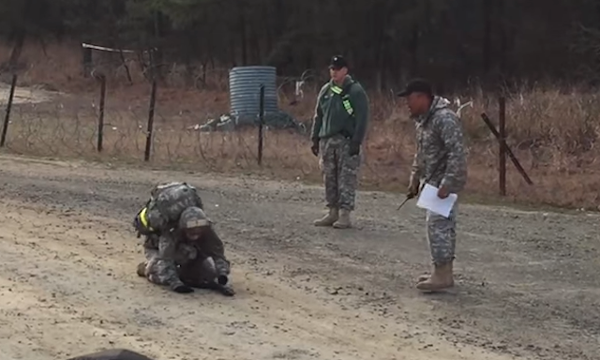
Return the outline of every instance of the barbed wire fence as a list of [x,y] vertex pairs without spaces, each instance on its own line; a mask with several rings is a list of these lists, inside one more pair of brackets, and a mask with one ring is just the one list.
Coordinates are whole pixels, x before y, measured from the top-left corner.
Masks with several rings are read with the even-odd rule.
[[[246,126],[222,131],[202,131],[197,114],[183,109],[177,112],[161,108],[161,104],[156,95],[161,90],[155,81],[149,85],[147,108],[139,106],[127,108],[113,105],[113,98],[105,76],[98,72],[93,72],[93,76],[98,82],[98,91],[95,95],[54,93],[50,96],[37,89],[16,88],[17,75],[9,91],[0,93],[5,110],[2,147],[14,153],[48,157],[64,157],[133,162],[183,166],[198,169],[205,168],[212,171],[257,170],[267,174],[315,180],[321,176],[318,161],[310,152],[310,143],[306,133],[300,133],[295,129],[278,129],[267,126]],[[384,177],[366,163],[363,178],[384,182]]]
[[[7,101],[2,146],[15,153],[39,156],[88,158],[89,159],[134,162],[150,162],[154,164],[183,166],[214,171],[251,170],[273,175],[302,179],[318,180],[321,176],[318,159],[312,155],[307,133],[311,125],[310,121],[299,122],[300,129],[282,128],[265,123],[264,118],[251,126],[242,126],[216,131],[205,131],[198,118],[199,114],[182,103],[177,111],[161,102],[156,96],[163,89],[157,84],[154,69],[158,67],[151,49],[134,50],[110,48],[83,43],[83,78],[94,78],[98,90],[92,95],[55,93],[50,96],[32,88],[15,88],[17,76],[10,92],[18,93]],[[315,87],[319,75],[308,69],[301,76],[279,79],[277,87],[278,96],[286,92],[281,102],[291,106],[312,101],[305,93],[305,89]],[[117,105],[114,98],[120,96],[108,87],[106,72],[113,77],[126,78],[129,85],[141,81],[149,86],[147,107]],[[406,177],[407,161],[402,155],[403,151],[397,141],[390,141],[390,146],[379,146],[388,158],[395,151],[394,164],[388,164],[387,168],[398,169],[396,178]],[[176,66],[162,64],[168,75],[166,83],[175,82],[180,86],[183,78],[193,75],[193,87],[198,89],[199,77],[205,89],[207,85],[206,67],[201,74],[178,73]],[[362,182],[377,186],[388,183],[381,170],[376,168],[363,153]],[[103,55],[91,58],[96,51]],[[0,98],[9,98],[3,94],[0,88]],[[217,91],[221,91],[222,85],[216,84]]]
[[[11,80],[11,87],[0,84],[0,112],[2,124],[1,147],[13,153],[46,157],[80,158],[93,160],[157,165],[187,169],[193,171],[214,171],[226,173],[255,172],[280,178],[319,181],[322,177],[318,159],[311,153],[309,136],[292,128],[276,128],[264,123],[260,131],[260,123],[208,131],[203,128],[209,117],[214,118],[225,112],[223,84],[216,84],[193,94],[204,98],[206,109],[198,109],[189,98],[175,99],[180,93],[171,86],[160,85],[144,75],[142,79],[136,74],[137,90],[144,90],[143,100],[128,104],[128,98],[121,99],[124,87],[107,80],[102,69],[92,69],[91,73],[95,86],[93,93],[61,93],[33,87],[18,87],[16,75]],[[574,200],[544,189],[559,188],[568,189],[573,180],[568,176],[551,178],[543,175],[568,166],[571,158],[565,155],[569,149],[579,150],[596,129],[586,130],[590,123],[584,115],[600,102],[590,99],[572,105],[559,94],[547,93],[539,98],[523,98],[523,94],[506,94],[505,105],[507,114],[500,115],[500,109],[491,105],[483,106],[481,96],[464,104],[455,98],[453,108],[461,109],[470,153],[470,189],[486,194],[500,194],[536,201],[541,199],[546,203],[580,202],[587,206],[595,203],[596,199],[587,199],[581,191]],[[360,174],[361,187],[385,190],[405,190],[415,146],[413,121],[401,109],[396,97],[371,96],[371,120],[362,152],[363,159]],[[313,72],[307,71],[296,78],[278,79],[280,103],[292,110],[299,109],[307,131],[312,123],[308,114],[314,107],[314,90],[320,80]],[[588,105],[574,123],[582,130],[577,132],[565,126],[563,130],[544,125],[544,111],[555,109],[558,101],[569,107],[564,114],[577,112],[576,106]],[[520,173],[502,161],[512,151],[536,185],[533,190]],[[210,96],[221,97],[219,111],[211,109]],[[123,65],[119,64],[120,79],[125,78]],[[498,126],[498,140],[489,131]],[[486,114],[494,125],[482,120],[482,114]],[[575,197],[574,190],[564,191]],[[532,117],[539,128],[532,127]],[[578,155],[577,161],[587,161]]]

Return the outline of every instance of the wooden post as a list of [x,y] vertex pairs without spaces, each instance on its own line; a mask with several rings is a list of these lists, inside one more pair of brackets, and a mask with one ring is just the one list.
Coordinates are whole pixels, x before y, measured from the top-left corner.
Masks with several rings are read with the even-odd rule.
[[504,96],[500,96],[499,99],[499,185],[500,195],[506,196],[506,133],[505,125],[506,117],[506,100]]
[[259,108],[260,106],[259,117],[258,140],[258,165],[262,167],[263,145],[263,134],[264,118],[265,86],[261,84],[260,91],[260,101]]
[[89,77],[93,67],[93,58],[92,49],[88,47],[83,46],[82,49],[82,53],[83,75],[84,79]]
[[156,98],[157,82],[154,78],[152,84],[152,89],[150,101],[149,116],[147,126],[147,134],[144,160],[147,162],[150,158],[151,147],[152,143],[153,127],[155,107]]
[[533,185],[532,181],[527,174],[510,148],[506,143],[506,142],[501,140],[500,135],[498,131],[492,123],[486,113],[481,113],[481,117],[488,127],[494,136],[500,141],[504,143],[504,148],[508,156],[524,179],[529,185]]
[[106,77],[102,74],[100,78],[101,86],[100,102],[98,126],[97,151],[102,153],[103,147],[103,141],[104,119],[105,108],[106,86]]
[[14,97],[16,86],[17,80],[17,76],[15,73],[12,78],[11,87],[4,120],[0,142],[0,147],[4,147],[6,139],[8,127],[10,119],[10,115]]

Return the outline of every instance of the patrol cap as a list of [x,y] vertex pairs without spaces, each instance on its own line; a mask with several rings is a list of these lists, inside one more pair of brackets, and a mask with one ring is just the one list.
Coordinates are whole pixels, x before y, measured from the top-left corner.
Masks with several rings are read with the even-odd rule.
[[338,70],[344,67],[348,67],[348,63],[345,58],[341,55],[334,55],[331,59],[330,63],[329,68],[332,69]]
[[182,212],[179,223],[180,228],[184,229],[188,229],[200,227],[205,227],[210,226],[211,222],[202,209],[195,207],[189,207]]
[[412,79],[407,85],[405,89],[395,94],[399,97],[406,97],[413,93],[423,93],[430,96],[433,96],[433,92],[431,84],[427,80],[423,79]]

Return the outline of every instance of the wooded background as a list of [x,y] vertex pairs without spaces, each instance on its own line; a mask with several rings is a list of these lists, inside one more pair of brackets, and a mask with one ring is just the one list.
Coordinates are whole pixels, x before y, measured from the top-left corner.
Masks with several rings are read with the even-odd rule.
[[158,64],[177,62],[188,64],[191,71],[194,66],[226,66],[265,64],[276,66],[280,75],[299,75],[306,69],[324,68],[332,54],[342,53],[350,59],[353,73],[371,89],[389,90],[412,76],[426,76],[449,90],[475,83],[486,87],[497,86],[499,79],[506,84],[543,82],[596,85],[600,61],[600,0],[560,0],[552,1],[530,0],[322,0],[101,0],[0,0],[0,35],[13,46],[12,54],[7,54],[0,59],[16,65],[24,41],[38,41],[42,44],[68,38],[103,46],[136,49],[158,48]]

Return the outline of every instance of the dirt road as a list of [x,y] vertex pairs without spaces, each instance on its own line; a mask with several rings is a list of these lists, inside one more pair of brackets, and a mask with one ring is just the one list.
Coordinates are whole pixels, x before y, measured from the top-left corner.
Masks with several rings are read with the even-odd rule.
[[[161,359],[412,359],[598,359],[600,325],[600,245],[597,215],[560,215],[461,205],[456,289],[446,295],[422,295],[413,289],[413,279],[427,269],[428,256],[423,236],[424,214],[411,203],[396,213],[397,196],[378,193],[359,193],[355,230],[314,229],[310,222],[322,213],[322,189],[297,184],[186,173],[115,169],[97,165],[29,160],[3,156],[0,160],[1,199],[0,260],[0,347],[3,359],[51,360],[114,347],[127,347]],[[156,181],[185,180],[197,185],[233,262],[233,284],[238,293],[233,299],[202,291],[189,295],[176,294],[150,284],[134,274],[142,251],[130,227],[130,220]]]

